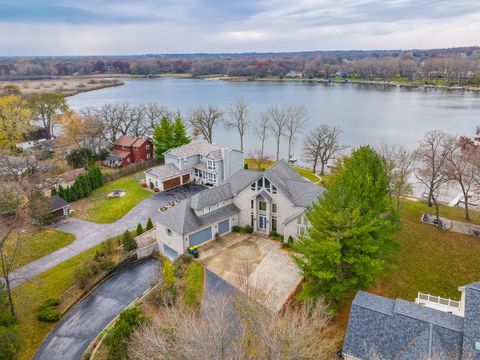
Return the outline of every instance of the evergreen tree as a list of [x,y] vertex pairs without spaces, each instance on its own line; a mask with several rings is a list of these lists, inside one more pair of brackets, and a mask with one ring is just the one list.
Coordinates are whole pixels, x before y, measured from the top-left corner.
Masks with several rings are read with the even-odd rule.
[[180,113],[177,113],[177,115],[174,121],[173,126],[173,147],[178,147],[182,145],[190,143],[191,140],[187,133],[185,125],[180,115]]
[[395,247],[393,236],[398,227],[398,218],[395,206],[389,196],[389,181],[381,156],[368,146],[355,150],[332,181],[324,194],[306,215],[311,225],[306,236],[301,237],[292,247],[302,255],[293,258],[305,275],[306,280],[299,297],[305,299],[323,296],[333,308],[348,295],[349,291],[369,287],[385,270],[387,257]]
[[58,191],[58,195],[66,201],[69,201],[66,198],[65,190],[62,185],[60,185]]
[[141,223],[138,223],[136,231],[137,235],[141,235],[144,231],[142,226]]
[[161,120],[159,125],[155,127],[153,135],[153,139],[155,155],[159,158],[163,159],[164,153],[170,149],[174,147],[173,130],[173,125],[171,120],[167,117],[163,117]]
[[147,231],[153,228],[154,227],[151,218],[148,218],[148,219],[145,230]]
[[124,232],[122,236],[122,245],[124,249],[124,250],[129,251],[135,250],[138,246],[135,239],[133,237],[131,233],[128,230]]

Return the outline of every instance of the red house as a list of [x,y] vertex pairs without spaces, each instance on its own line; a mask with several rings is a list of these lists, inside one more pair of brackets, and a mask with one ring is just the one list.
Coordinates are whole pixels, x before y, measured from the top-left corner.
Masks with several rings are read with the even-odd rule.
[[151,141],[143,138],[127,136],[123,135],[114,142],[114,150],[106,157],[105,164],[111,167],[119,167],[132,164],[153,158],[153,145]]

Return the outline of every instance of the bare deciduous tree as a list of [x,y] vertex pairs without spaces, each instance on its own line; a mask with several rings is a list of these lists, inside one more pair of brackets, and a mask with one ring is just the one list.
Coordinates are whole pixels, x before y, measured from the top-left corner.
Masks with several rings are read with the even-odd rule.
[[311,132],[304,140],[304,156],[306,160],[313,163],[313,172],[316,174],[318,163],[320,163],[320,174],[324,174],[326,164],[347,147],[342,145],[339,143],[339,138],[342,131],[337,127],[331,127],[325,124],[323,124]]
[[435,130],[426,133],[418,148],[414,153],[414,157],[417,164],[414,173],[417,179],[427,188],[428,194],[428,198],[427,203],[431,208],[432,202],[435,207],[437,223],[440,227],[439,210],[436,195],[441,186],[448,180],[447,174],[445,168],[449,154],[451,150],[449,140],[449,135],[443,132]]
[[280,146],[281,137],[285,135],[285,128],[288,118],[288,107],[284,106],[284,107],[273,106],[268,109],[266,114],[269,118],[270,125],[270,129],[276,140],[276,161],[279,161]]
[[412,153],[402,146],[398,146],[383,144],[379,147],[379,152],[383,157],[387,174],[389,178],[390,188],[390,196],[396,199],[397,207],[398,209],[400,205],[400,198],[409,194],[412,190],[412,186],[409,181],[410,176],[413,170],[413,157]]
[[197,132],[203,136],[207,142],[212,143],[213,141],[213,132],[215,125],[222,121],[223,117],[223,113],[218,107],[211,105],[207,106],[201,106],[193,110],[188,120],[192,127],[194,132]]
[[144,134],[151,136],[153,135],[154,128],[158,125],[163,117],[169,118],[173,117],[172,112],[165,106],[154,103],[147,103],[149,104],[142,105],[145,116],[144,130]]
[[249,124],[248,113],[248,106],[246,102],[242,99],[235,100],[235,102],[230,111],[231,118],[225,121],[225,126],[228,128],[232,128],[237,130],[239,134],[240,138],[240,150],[243,151],[244,149],[244,136],[246,131]]
[[256,125],[255,131],[258,139],[259,139],[261,144],[261,148],[259,156],[262,160],[263,162],[265,152],[264,151],[265,143],[270,127],[269,117],[265,114],[262,114],[259,121]]
[[300,130],[304,127],[307,120],[306,117],[306,111],[304,106],[289,106],[287,109],[287,119],[285,125],[285,135],[288,141],[288,161],[290,161],[292,156],[292,147],[295,137]]

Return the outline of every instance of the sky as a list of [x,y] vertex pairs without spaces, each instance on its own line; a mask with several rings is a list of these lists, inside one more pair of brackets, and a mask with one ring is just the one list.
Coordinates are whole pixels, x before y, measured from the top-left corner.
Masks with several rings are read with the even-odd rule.
[[244,0],[127,0],[123,1],[105,0],[0,0],[0,56],[83,55],[118,55],[160,53],[276,52],[285,51],[373,49],[390,49],[437,48],[480,45],[480,0]]

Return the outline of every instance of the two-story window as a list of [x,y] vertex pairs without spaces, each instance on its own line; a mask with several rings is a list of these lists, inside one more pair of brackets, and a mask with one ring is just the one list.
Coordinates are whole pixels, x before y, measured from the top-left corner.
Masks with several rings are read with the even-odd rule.
[[308,220],[305,215],[302,214],[302,215],[297,218],[297,235],[299,236],[303,236],[307,234],[308,230],[309,227],[311,226],[309,221]]
[[207,163],[207,169],[211,171],[217,170],[216,169],[216,162],[212,160],[208,160]]
[[251,190],[253,191],[260,190],[263,188],[270,192],[274,194],[277,194],[277,188],[272,184],[270,182],[267,178],[261,177],[255,182],[251,184]]

